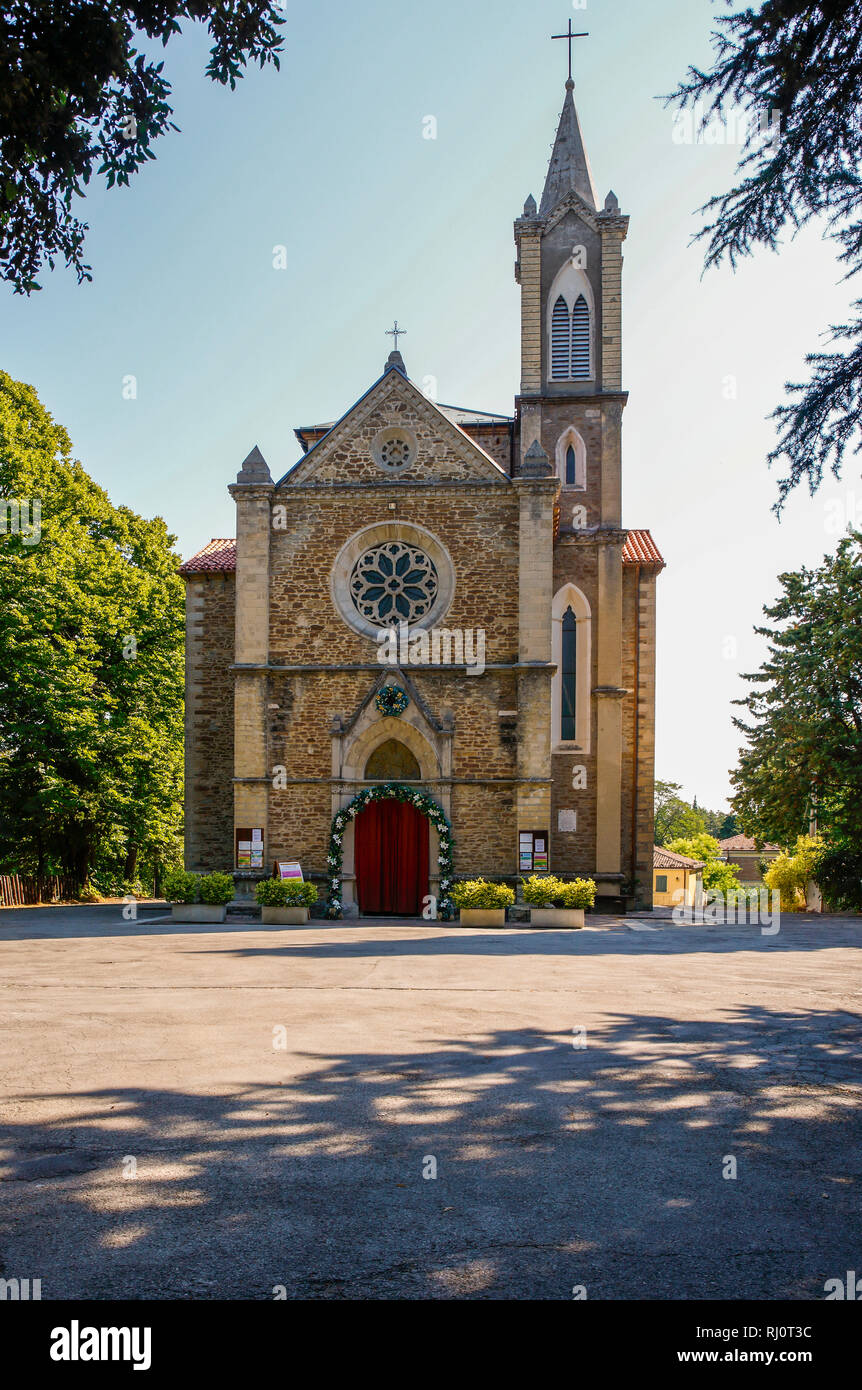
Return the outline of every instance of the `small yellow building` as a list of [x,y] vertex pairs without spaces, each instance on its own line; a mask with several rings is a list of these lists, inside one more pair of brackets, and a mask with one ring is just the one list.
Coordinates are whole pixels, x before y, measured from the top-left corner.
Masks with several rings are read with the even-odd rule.
[[702,894],[702,873],[704,863],[656,846],[654,852],[653,906],[694,906],[697,897]]

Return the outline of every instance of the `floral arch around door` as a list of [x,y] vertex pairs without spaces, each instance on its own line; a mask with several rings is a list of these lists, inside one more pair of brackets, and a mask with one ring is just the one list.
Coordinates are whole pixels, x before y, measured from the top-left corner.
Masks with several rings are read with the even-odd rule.
[[348,825],[366,806],[375,801],[395,799],[412,805],[425,815],[437,831],[439,840],[440,897],[437,904],[438,919],[451,920],[454,914],[454,905],[451,898],[453,875],[453,842],[450,822],[441,808],[428,794],[395,782],[363,790],[335,815],[332,822],[327,866],[329,883],[327,902],[327,918],[338,919],[342,913],[342,881],[343,837]]

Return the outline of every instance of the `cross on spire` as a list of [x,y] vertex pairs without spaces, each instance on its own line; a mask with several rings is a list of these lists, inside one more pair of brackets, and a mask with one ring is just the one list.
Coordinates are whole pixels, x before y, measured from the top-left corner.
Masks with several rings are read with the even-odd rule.
[[574,39],[589,36],[589,32],[574,33],[572,27],[572,21],[569,17],[568,24],[568,32],[564,34],[551,36],[553,40],[562,39],[568,40],[568,80],[572,82],[572,43]]
[[406,335],[407,331],[399,328],[397,318],[394,323],[394,329],[386,331],[386,336],[394,336],[394,343],[395,351],[398,351],[398,340],[399,336]]

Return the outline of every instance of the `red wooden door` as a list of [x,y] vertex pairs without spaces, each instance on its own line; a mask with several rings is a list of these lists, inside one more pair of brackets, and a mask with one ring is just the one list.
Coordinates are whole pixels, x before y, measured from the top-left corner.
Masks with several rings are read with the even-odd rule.
[[359,909],[362,914],[417,916],[421,914],[422,900],[429,890],[429,828],[427,819],[413,805],[393,799],[371,802],[357,817],[355,828],[355,863]]

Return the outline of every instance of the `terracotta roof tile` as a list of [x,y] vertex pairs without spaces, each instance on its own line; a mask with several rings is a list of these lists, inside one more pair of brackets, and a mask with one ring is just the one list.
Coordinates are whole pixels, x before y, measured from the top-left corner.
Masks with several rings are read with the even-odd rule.
[[[721,849],[733,853],[748,852],[752,853],[757,851],[757,846],[755,840],[742,834],[719,841]],[[765,842],[761,847],[760,853],[780,853],[779,847]]]
[[659,869],[687,868],[692,869],[700,869],[704,867],[704,862],[695,860],[660,847],[654,846],[654,868]]
[[213,538],[210,542],[180,567],[179,574],[184,575],[211,572],[233,572],[236,567],[236,541],[231,538]]
[[622,559],[624,564],[637,564],[656,565],[664,567],[665,563],[649,531],[636,529],[628,531],[627,538],[622,551]]

